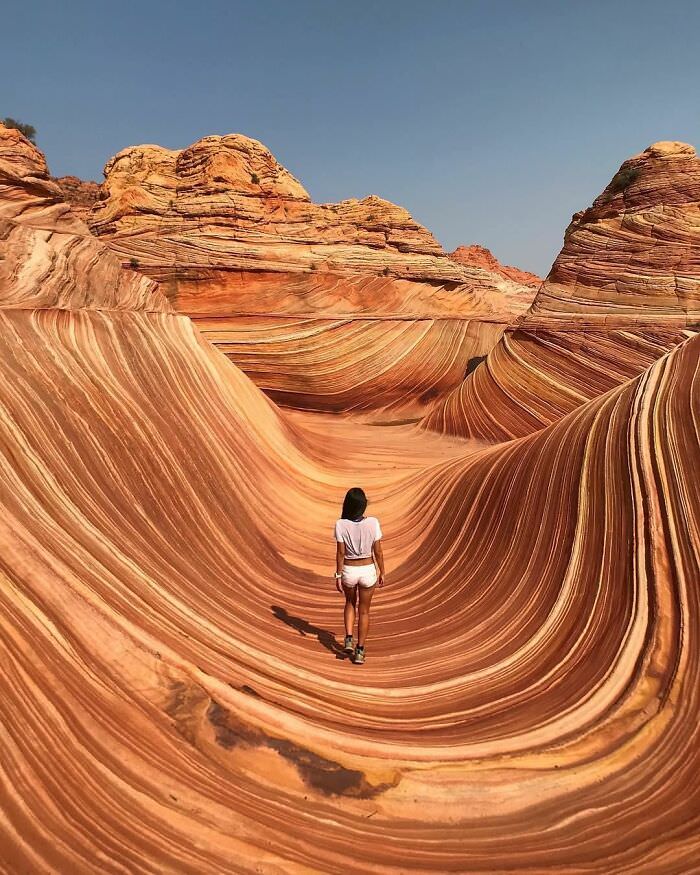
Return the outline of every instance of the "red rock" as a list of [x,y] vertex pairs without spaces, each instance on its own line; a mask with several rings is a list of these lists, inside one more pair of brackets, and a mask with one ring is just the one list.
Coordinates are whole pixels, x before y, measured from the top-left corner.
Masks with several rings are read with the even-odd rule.
[[476,243],[468,246],[460,246],[451,253],[449,257],[460,264],[467,266],[479,267],[492,273],[496,273],[521,285],[537,288],[541,285],[542,279],[536,275],[507,265],[502,265],[489,249]]
[[49,175],[43,154],[18,131],[0,125],[0,306],[27,309],[42,307],[170,310],[167,301],[153,281],[132,271],[123,271],[120,260],[109,248],[94,238],[64,200],[62,189]]
[[54,180],[61,190],[66,201],[71,204],[72,212],[82,220],[86,222],[98,198],[100,190],[100,185],[92,181],[85,181],[73,176],[54,177]]
[[324,205],[313,204],[304,188],[259,142],[240,135],[206,137],[181,152],[154,146],[133,147],[122,151],[106,164],[103,196],[96,206],[91,225],[97,235],[109,237],[114,246],[124,245],[126,235],[132,242],[131,250],[142,255],[144,266],[162,264],[172,269],[173,255],[167,258],[161,246],[170,235],[183,269],[268,270],[279,272],[310,270],[353,272],[358,270],[395,277],[442,282],[459,282],[462,275],[429,232],[414,222],[406,211],[376,196]]

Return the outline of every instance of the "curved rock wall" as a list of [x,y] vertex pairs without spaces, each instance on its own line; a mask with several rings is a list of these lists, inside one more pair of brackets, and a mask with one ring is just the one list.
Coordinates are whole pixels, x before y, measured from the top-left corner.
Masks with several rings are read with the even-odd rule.
[[[300,425],[290,431],[257,389],[198,336],[187,319],[167,314],[7,310],[0,315],[0,330],[14,350],[3,368],[0,545],[4,820],[0,824],[3,861],[10,871],[101,872],[159,868],[212,873],[302,867],[312,871],[566,871],[658,873],[689,871],[700,849],[697,724],[700,508],[698,339],[659,360],[649,372],[529,438],[479,453],[442,447],[436,436],[358,426],[321,449]],[[373,509],[385,522],[389,585],[377,595],[367,664],[360,669],[338,659],[341,610],[328,574],[330,526],[351,465],[367,470]]]
[[587,400],[644,370],[657,358],[700,328],[700,161],[691,145],[661,142],[625,162],[606,189],[589,209],[576,215],[566,232],[564,245],[530,309],[512,325],[481,367],[428,414],[423,423],[430,429],[495,441],[523,436],[554,421]]

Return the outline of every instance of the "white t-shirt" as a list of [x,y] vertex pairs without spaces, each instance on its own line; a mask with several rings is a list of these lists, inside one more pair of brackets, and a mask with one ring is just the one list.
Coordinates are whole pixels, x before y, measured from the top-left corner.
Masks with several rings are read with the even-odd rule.
[[349,559],[372,558],[372,550],[374,542],[382,538],[382,533],[377,517],[366,517],[357,522],[346,519],[338,519],[335,524],[335,541],[345,543],[345,557]]

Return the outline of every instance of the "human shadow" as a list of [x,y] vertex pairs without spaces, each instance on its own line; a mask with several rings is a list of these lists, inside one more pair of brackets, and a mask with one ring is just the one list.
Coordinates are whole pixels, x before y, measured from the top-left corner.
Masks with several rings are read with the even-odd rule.
[[346,659],[350,656],[343,649],[336,639],[335,635],[329,631],[312,625],[307,620],[289,614],[285,608],[272,604],[271,609],[274,616],[289,626],[297,630],[302,636],[311,635],[315,635],[320,644],[335,655],[336,659]]

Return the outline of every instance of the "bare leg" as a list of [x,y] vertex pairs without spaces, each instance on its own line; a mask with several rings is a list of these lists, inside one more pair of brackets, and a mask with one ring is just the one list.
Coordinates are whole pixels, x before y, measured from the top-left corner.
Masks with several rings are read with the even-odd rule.
[[359,618],[358,641],[359,646],[364,646],[367,637],[369,626],[369,614],[371,601],[376,585],[371,587],[365,588],[358,585],[359,595]]
[[356,615],[356,607],[358,586],[352,587],[347,587],[343,584],[343,589],[346,599],[344,610],[344,615],[345,631],[346,635],[352,635],[355,623]]

